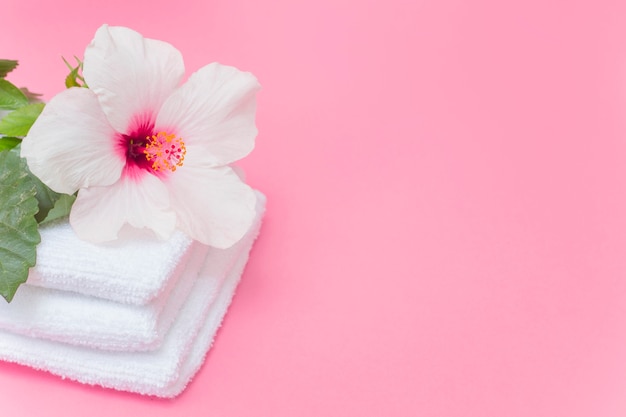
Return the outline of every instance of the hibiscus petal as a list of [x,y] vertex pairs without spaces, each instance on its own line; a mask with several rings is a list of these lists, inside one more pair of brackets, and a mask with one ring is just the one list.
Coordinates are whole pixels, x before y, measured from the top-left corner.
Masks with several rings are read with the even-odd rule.
[[170,209],[170,202],[167,188],[159,179],[146,173],[140,178],[124,176],[114,185],[106,187],[94,187],[80,190],[70,214],[70,223],[76,233],[81,239],[96,243],[115,240],[121,228],[126,224],[139,228],[148,228],[154,231],[160,238],[168,238],[174,230],[176,225],[176,216]]
[[166,179],[166,183],[171,193],[171,200],[173,208],[177,215],[179,228],[189,236],[203,243],[219,248],[228,248],[241,239],[252,224],[255,214],[256,197],[253,191],[249,186],[242,182],[230,167],[223,167],[208,169],[197,167],[191,167],[186,165],[175,172]]
[[253,149],[257,131],[255,123],[256,100],[255,95],[260,87],[255,77],[250,73],[240,71],[235,68],[214,63],[200,69],[195,73],[165,101],[157,117],[155,126],[157,131],[161,130],[173,132],[184,140],[187,147],[186,159],[196,165],[219,166],[228,164],[244,157]]
[[184,73],[184,65],[182,56],[178,50],[166,42],[144,38],[138,33],[125,27],[109,27],[105,25],[98,30],[92,43],[86,48],[83,66],[84,77],[87,84],[98,96],[104,111],[115,129],[122,133],[128,133],[132,126],[139,124],[151,124],[163,102],[179,84]]
[[47,104],[23,141],[21,147],[21,154],[27,161],[30,170],[54,191],[70,194],[83,187],[109,185],[119,180],[125,161],[116,149],[115,137],[116,133],[110,125],[100,107],[97,99],[93,92],[84,88],[71,88],[60,93]]

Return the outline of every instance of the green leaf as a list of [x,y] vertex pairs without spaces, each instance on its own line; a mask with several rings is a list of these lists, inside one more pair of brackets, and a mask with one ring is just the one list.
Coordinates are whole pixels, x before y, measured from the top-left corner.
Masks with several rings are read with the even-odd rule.
[[8,73],[15,69],[18,65],[18,61],[14,60],[0,59],[0,78],[5,78]]
[[35,216],[38,223],[42,223],[47,222],[66,216],[69,212],[76,197],[72,195],[63,194],[55,192],[42,182],[40,179],[27,169],[27,171],[36,187],[36,198],[38,202],[38,206],[39,210]]
[[17,109],[24,106],[28,104],[28,99],[21,90],[14,85],[8,81],[4,79],[0,79],[0,109],[7,110],[12,110]]
[[15,110],[0,120],[0,134],[11,136],[26,136],[30,128],[40,114],[46,104],[43,103],[33,103]]
[[0,294],[10,303],[18,287],[27,280],[29,268],[35,265],[36,259],[36,247],[40,241],[40,237],[36,221],[34,216],[38,209],[36,195],[36,187],[27,171],[25,161],[15,154],[4,150],[0,155]]
[[44,220],[39,223],[44,224],[55,220],[63,218],[69,215],[73,204],[76,199],[76,195],[60,194],[59,198],[56,201],[53,208],[50,210]]
[[36,187],[36,195],[39,210],[35,216],[38,223],[48,222],[66,216],[70,210],[76,197],[72,195],[57,193],[44,184],[40,179],[29,171],[28,171]]
[[54,206],[57,200],[60,198],[61,194],[55,192],[48,187],[42,182],[35,175],[28,171],[36,188],[36,197],[38,202],[38,206],[39,210],[35,216],[38,223],[40,223],[47,217],[49,212]]
[[21,139],[14,137],[10,137],[6,136],[4,137],[0,137],[0,151],[9,150],[14,148],[21,143]]

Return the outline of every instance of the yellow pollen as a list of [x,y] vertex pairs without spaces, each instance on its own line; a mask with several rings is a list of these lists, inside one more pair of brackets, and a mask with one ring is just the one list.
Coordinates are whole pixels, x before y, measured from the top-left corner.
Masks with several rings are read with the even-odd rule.
[[179,167],[182,167],[186,152],[185,142],[173,134],[162,131],[154,135],[145,137],[147,140],[144,152],[147,161],[152,161],[152,168],[156,173],[167,169],[173,172]]

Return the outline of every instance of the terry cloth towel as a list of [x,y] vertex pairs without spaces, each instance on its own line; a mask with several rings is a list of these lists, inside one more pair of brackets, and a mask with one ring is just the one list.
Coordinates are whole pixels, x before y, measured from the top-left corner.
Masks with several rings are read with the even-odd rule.
[[[32,337],[43,338],[77,345],[109,350],[133,351],[155,349],[160,345],[165,334],[174,320],[179,309],[186,299],[206,258],[208,262],[220,262],[220,256],[235,256],[234,252],[223,253],[211,249],[194,241],[191,256],[187,262],[181,262],[182,274],[169,295],[163,294],[145,305],[126,304],[67,291],[56,290],[27,285],[22,285],[11,303],[0,303],[0,329]],[[224,264],[223,276],[228,272]]]
[[235,252],[226,279],[220,272],[223,266],[212,262],[205,263],[188,297],[159,348],[152,351],[134,352],[106,351],[24,336],[7,331],[0,331],[0,359],[25,365],[84,383],[148,395],[171,397],[178,395],[201,366],[229,305],[247,261],[250,249],[258,233],[265,204],[265,199],[260,193],[257,205],[259,209],[259,218],[245,238],[228,250],[211,249],[223,252]]
[[[189,294],[198,276],[199,271],[205,261],[211,264],[214,276],[223,278],[239,254],[237,249],[222,251],[211,248],[193,241],[188,262],[181,262],[177,269],[184,270],[167,297],[163,294],[144,306],[119,303],[67,291],[54,290],[25,285],[20,288],[12,303],[0,303],[0,328],[33,337],[42,338],[83,346],[108,350],[131,351],[153,350],[160,346],[166,333],[173,322],[177,313]],[[255,224],[260,222],[261,215],[259,203]]]
[[29,272],[28,285],[74,292],[128,304],[145,305],[158,296],[171,290],[176,279],[176,274],[182,272],[176,268],[189,257],[193,241],[181,232],[176,232],[169,240],[157,240],[147,235],[121,240],[107,244],[96,245],[80,240],[75,234],[69,224],[65,221],[41,229],[41,241],[37,249],[37,265]]

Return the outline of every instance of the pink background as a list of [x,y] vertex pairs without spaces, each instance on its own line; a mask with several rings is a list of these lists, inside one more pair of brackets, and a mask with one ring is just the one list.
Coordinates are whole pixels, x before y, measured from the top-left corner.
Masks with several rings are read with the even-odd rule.
[[603,416],[626,415],[626,9],[623,1],[376,0],[254,1],[107,0],[102,2],[2,0],[0,56],[22,60],[10,80],[50,96],[63,89],[64,68],[60,56],[80,55],[101,23],[130,26],[147,36],[167,40],[183,51],[189,73],[214,60],[255,72],[264,87],[259,97],[257,149],[244,163],[251,184],[268,194],[270,211],[237,295],[205,365],[184,395],[170,402],[80,385],[15,365],[0,364],[0,414],[10,416],[126,415],[233,416]]

